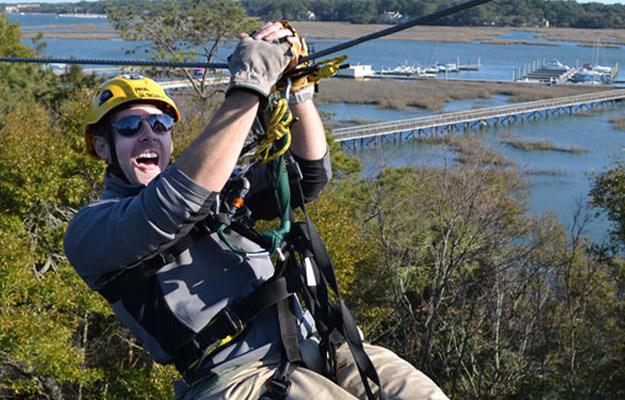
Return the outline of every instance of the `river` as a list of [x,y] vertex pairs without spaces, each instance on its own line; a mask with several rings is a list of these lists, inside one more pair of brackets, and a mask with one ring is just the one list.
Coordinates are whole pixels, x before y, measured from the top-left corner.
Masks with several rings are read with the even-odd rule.
[[[590,183],[588,174],[608,168],[616,157],[622,157],[625,143],[623,131],[615,130],[610,123],[610,118],[623,116],[623,106],[619,105],[588,116],[564,115],[490,128],[482,132],[484,140],[518,165],[530,183],[529,208],[532,213],[552,212],[566,226],[571,226],[576,205],[587,202]],[[429,66],[436,62],[447,63],[475,64],[479,59],[483,67],[478,72],[469,71],[453,74],[454,79],[474,79],[494,81],[510,81],[515,70],[534,61],[557,59],[567,65],[573,66],[594,61],[602,65],[623,64],[623,50],[614,48],[596,49],[578,46],[571,42],[548,42],[555,45],[500,44],[423,42],[379,39],[361,44],[343,52],[351,64],[369,64],[374,69],[391,68],[401,64]],[[44,54],[60,57],[130,59],[136,56],[124,53],[138,45],[118,39],[96,40],[45,39],[48,44]],[[440,147],[413,144],[385,146],[382,150],[371,148],[354,153],[363,163],[368,173],[374,173],[383,159],[385,165],[402,165],[420,163],[437,163],[442,159]],[[324,111],[332,112],[334,120],[358,119],[372,121],[382,121],[417,117],[428,114],[420,109],[409,112],[377,109],[368,105],[336,104],[322,107]],[[20,21],[22,26],[40,26],[64,24],[108,24],[105,19],[62,18],[46,15],[7,15],[11,21]],[[539,151],[527,152],[504,145],[502,138],[511,135],[520,140],[547,140],[561,147],[576,147],[588,150],[584,153],[569,153],[553,151]],[[446,106],[446,111],[506,104],[504,95],[488,100],[454,102]],[[604,218],[597,218],[588,227],[586,234],[598,243],[605,239],[608,223]],[[535,38],[531,32],[512,31],[498,38],[542,42],[546,40]],[[317,51],[342,42],[339,40],[320,40],[312,38],[308,40]],[[231,50],[225,47],[215,61],[223,62]],[[25,38],[24,43],[30,45],[31,41]]]

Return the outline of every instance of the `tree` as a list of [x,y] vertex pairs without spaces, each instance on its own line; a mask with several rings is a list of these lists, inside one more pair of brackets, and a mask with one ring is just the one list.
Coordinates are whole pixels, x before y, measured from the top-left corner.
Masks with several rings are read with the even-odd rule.
[[[178,61],[198,60],[209,63],[213,62],[219,50],[230,40],[237,38],[241,32],[251,32],[257,25],[246,13],[239,3],[226,0],[213,0],[207,1],[195,0],[183,2],[169,0],[159,3],[151,3],[144,9],[136,10],[118,2],[109,17],[124,39],[146,41],[150,42],[150,57],[155,60]],[[185,69],[179,69],[192,85],[195,92],[201,99],[208,99],[215,91],[214,83],[210,80],[213,70],[205,69],[199,73]]]
[[[346,297],[369,339],[385,344],[431,375],[452,398],[474,399],[535,398],[614,398],[622,395],[623,368],[615,366],[623,356],[622,307],[623,271],[592,252],[580,233],[582,226],[567,238],[567,231],[551,217],[536,218],[526,215],[521,182],[515,171],[502,171],[477,153],[475,165],[386,169],[378,176],[342,185],[337,200],[343,210],[349,210],[351,218],[343,219],[334,235],[340,235],[344,227],[361,226],[361,230],[344,229],[350,242],[358,242],[367,252],[354,257],[347,272],[339,271],[349,282]],[[320,224],[326,235],[333,236],[333,230]]]
[[615,166],[605,171],[599,173],[592,176],[592,185],[590,191],[590,195],[592,199],[591,203],[598,211],[598,213],[604,213],[611,223],[610,237],[614,250],[623,250],[625,247],[625,207],[622,206],[625,204],[625,161],[616,159]]

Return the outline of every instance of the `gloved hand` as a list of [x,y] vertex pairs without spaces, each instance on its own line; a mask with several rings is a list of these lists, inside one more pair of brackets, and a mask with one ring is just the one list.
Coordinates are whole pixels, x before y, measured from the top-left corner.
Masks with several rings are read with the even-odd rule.
[[230,84],[227,93],[236,89],[245,89],[252,90],[262,96],[266,97],[270,94],[273,87],[294,57],[295,53],[292,45],[283,37],[278,40],[268,41],[274,36],[266,36],[260,35],[255,38],[244,36],[229,59],[228,65],[231,75]]
[[[294,38],[293,45],[295,56],[285,70],[291,78],[290,99],[290,103],[298,103],[312,98],[314,86],[316,79],[310,74],[298,74],[298,70],[308,66],[312,63],[310,61],[297,65],[299,59],[309,55],[308,48],[305,39],[299,36],[294,28],[287,21],[281,21],[282,25],[293,33]],[[287,76],[284,76],[276,85],[276,89],[280,91],[284,90]]]

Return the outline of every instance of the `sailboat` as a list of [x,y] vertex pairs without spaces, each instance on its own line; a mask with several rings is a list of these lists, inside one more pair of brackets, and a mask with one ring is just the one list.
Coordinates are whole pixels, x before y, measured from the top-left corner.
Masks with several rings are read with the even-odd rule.
[[618,63],[611,67],[599,65],[600,39],[598,39],[596,47],[593,48],[593,61],[589,63],[585,63],[580,71],[571,78],[571,81],[576,83],[599,84],[612,84],[618,72]]

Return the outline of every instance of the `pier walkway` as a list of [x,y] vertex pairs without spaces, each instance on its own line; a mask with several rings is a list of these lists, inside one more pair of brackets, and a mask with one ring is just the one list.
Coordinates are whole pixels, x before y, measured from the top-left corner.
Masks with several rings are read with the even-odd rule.
[[332,133],[335,141],[339,142],[346,147],[356,146],[359,142],[363,146],[385,142],[415,139],[421,136],[435,136],[441,133],[457,131],[478,127],[482,127],[532,119],[565,113],[571,114],[585,109],[589,110],[597,106],[612,105],[625,99],[625,90],[622,89],[536,101],[520,103],[489,108],[484,108],[440,114],[429,116],[335,129]]

